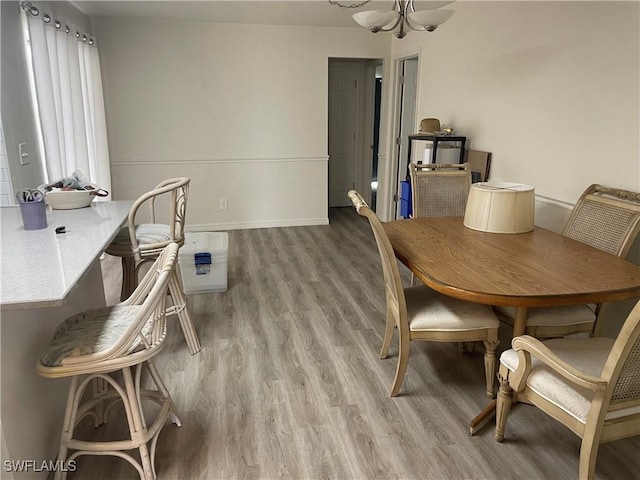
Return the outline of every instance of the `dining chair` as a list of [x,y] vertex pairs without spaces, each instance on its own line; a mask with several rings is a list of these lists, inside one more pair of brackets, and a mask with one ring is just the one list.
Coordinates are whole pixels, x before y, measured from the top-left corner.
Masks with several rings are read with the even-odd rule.
[[483,341],[485,348],[484,358],[486,389],[487,396],[493,397],[499,321],[490,307],[453,298],[439,293],[422,285],[404,288],[392,246],[380,220],[357,191],[351,190],[348,194],[359,215],[367,218],[372,228],[381,260],[386,294],[386,325],[380,358],[386,358],[393,338],[394,326],[398,331],[398,340],[399,350],[396,372],[391,391],[391,397],[397,397],[405,375],[408,364],[410,341],[455,342],[466,342]]
[[[621,258],[625,258],[640,230],[640,193],[593,184],[585,190],[574,207],[562,234],[566,237],[582,242]],[[602,317],[606,305],[580,305],[572,306],[529,308],[525,333],[538,338],[553,338],[588,331],[591,335],[598,336],[602,333],[602,322],[598,321]],[[515,317],[515,309],[508,307],[496,307],[496,311],[502,320],[512,325]]]
[[[518,400],[531,404],[567,427],[581,439],[578,475],[580,479],[593,479],[599,445],[605,442],[640,435],[640,302],[638,302],[627,318],[616,340],[605,337],[579,338],[559,338],[543,342],[528,335],[513,338],[512,349],[505,351],[500,358],[499,380],[500,384],[497,400],[497,412],[495,436],[497,441],[503,441],[506,424],[511,408],[513,392],[517,393]],[[532,436],[527,432],[523,432],[522,436]]]
[[[139,275],[143,266],[155,260],[164,248],[172,242],[182,246],[185,240],[184,228],[190,179],[186,177],[166,179],[138,198],[131,207],[126,225],[107,248],[106,253],[121,258],[123,277],[121,299],[128,298],[136,287]],[[169,285],[169,291],[173,304],[168,310],[168,315],[177,314],[189,349],[192,354],[197,353],[201,348],[188,308],[181,280],[177,270],[175,270]],[[138,223],[144,206],[148,207],[148,215],[145,219],[150,223]],[[155,204],[168,203],[168,212],[160,212]],[[162,223],[160,217],[162,213],[169,223]]]
[[[162,350],[166,336],[166,296],[177,262],[178,244],[172,243],[163,250],[130,297],[117,305],[89,311],[70,317],[59,325],[46,350],[37,364],[37,371],[42,376],[50,378],[71,377],[57,460],[64,463],[65,468],[56,470],[55,479],[65,478],[71,461],[82,455],[111,455],[126,459],[138,472],[142,480],[154,480],[156,476],[154,461],[157,439],[169,416],[177,426],[181,426],[171,397],[151,359]],[[95,428],[106,423],[111,412],[120,412],[128,426],[129,438],[107,441],[86,441],[83,436],[74,434],[76,427],[84,417],[91,417]],[[143,409],[143,401],[153,401],[160,408]],[[141,380],[143,369],[149,374],[150,381],[141,386]],[[138,459],[128,451],[138,449]],[[155,412],[152,420],[148,421],[151,412]]]
[[471,174],[468,163],[460,164],[412,164],[410,166],[410,173],[412,192],[413,217],[453,216],[464,216],[467,199],[471,183]]
[[[410,174],[412,198],[412,217],[453,216],[464,216],[471,183],[471,174],[468,163],[462,164],[410,164]],[[411,286],[417,283],[415,276],[411,273]]]

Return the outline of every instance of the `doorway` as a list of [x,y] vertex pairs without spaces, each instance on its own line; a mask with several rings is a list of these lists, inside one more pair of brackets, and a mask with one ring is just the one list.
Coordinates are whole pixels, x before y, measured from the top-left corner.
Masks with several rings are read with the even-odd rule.
[[330,58],[328,66],[328,136],[329,172],[328,185],[329,207],[344,207],[352,205],[346,193],[352,189],[357,189],[375,210],[377,180],[377,162],[381,95],[376,95],[377,83],[381,92],[382,72],[382,59],[354,59]]
[[397,164],[394,201],[395,219],[400,218],[400,201],[403,181],[409,180],[408,136],[416,131],[415,125],[419,59],[418,55],[398,60],[398,72],[396,89],[399,95],[397,113],[395,143],[395,164]]

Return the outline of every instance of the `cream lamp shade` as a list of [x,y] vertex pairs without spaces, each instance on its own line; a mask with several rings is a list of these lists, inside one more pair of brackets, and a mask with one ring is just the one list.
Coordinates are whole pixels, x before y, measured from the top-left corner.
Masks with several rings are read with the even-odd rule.
[[469,228],[485,232],[513,234],[533,231],[535,224],[535,191],[533,186],[513,183],[478,182],[471,185],[467,202],[464,219],[464,225]]

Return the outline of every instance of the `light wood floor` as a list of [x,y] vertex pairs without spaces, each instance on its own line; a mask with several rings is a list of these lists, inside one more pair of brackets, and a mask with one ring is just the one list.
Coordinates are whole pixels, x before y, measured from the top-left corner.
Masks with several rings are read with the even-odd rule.
[[[172,322],[169,343],[156,362],[174,398],[184,426],[167,425],[160,436],[156,458],[159,479],[387,479],[577,479],[580,439],[529,405],[517,405],[512,412],[504,444],[495,443],[491,426],[472,438],[468,433],[468,421],[486,405],[481,347],[473,355],[460,355],[455,344],[412,343],[408,372],[399,398],[388,397],[395,368],[397,347],[393,346],[390,359],[379,360],[385,305],[380,265],[369,224],[351,209],[331,209],[329,226],[229,231],[229,290],[225,293],[189,296],[189,305],[196,320],[203,351],[190,357],[176,322]],[[621,440],[600,447],[596,472],[599,479],[640,479],[640,439]],[[137,479],[135,471],[123,460],[105,457],[80,457],[74,479]],[[119,289],[119,263],[108,257],[103,263],[109,299],[115,303]],[[120,427],[116,418],[98,430],[86,429],[95,438],[105,438]],[[505,326],[505,340],[511,335]]]

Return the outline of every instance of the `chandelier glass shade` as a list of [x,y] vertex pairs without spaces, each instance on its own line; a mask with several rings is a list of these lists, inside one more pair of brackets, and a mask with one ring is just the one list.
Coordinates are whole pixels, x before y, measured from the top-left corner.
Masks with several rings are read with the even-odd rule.
[[353,15],[354,20],[363,27],[374,33],[381,32],[388,32],[396,30],[393,34],[398,38],[403,38],[409,29],[417,31],[427,31],[432,32],[440,25],[450,19],[454,12],[451,10],[429,10],[415,11],[414,0],[393,0],[393,10],[372,10],[359,12]]

